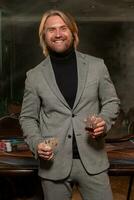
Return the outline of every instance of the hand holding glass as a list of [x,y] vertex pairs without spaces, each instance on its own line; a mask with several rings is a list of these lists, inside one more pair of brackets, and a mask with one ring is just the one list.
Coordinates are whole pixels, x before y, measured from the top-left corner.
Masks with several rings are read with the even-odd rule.
[[89,115],[86,119],[85,121],[86,125],[86,129],[92,138],[95,138],[94,131],[95,128],[97,128],[97,116],[95,115]]
[[54,148],[57,146],[58,142],[56,138],[52,137],[53,138],[46,139],[44,140],[44,144],[48,146],[45,147],[48,148],[50,150],[52,150],[52,154],[49,159],[49,160],[54,159]]

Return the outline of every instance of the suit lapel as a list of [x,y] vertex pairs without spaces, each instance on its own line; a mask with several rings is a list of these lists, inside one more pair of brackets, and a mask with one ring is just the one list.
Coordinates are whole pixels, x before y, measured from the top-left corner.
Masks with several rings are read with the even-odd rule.
[[[78,85],[76,97],[73,108],[74,110],[75,108],[79,102],[80,99],[83,91],[84,89],[85,83],[87,78],[88,64],[87,59],[86,61],[85,55],[80,53],[76,51],[77,66],[78,80]],[[60,91],[56,82],[55,76],[53,70],[50,60],[50,58],[49,56],[45,59],[44,64],[45,65],[42,69],[42,72],[49,86],[53,92],[57,97],[64,105],[70,109],[71,109],[65,99]]]
[[73,108],[74,110],[75,108],[79,102],[80,99],[84,89],[85,84],[87,77],[88,67],[88,63],[85,57],[85,55],[80,53],[76,51],[77,66],[78,80],[78,85],[76,97]]
[[69,108],[69,106],[65,99],[60,91],[60,90],[56,82],[55,76],[53,70],[50,60],[50,57],[49,56],[45,59],[44,64],[45,65],[42,69],[42,72],[45,78],[45,79],[47,82],[49,86],[53,92],[57,97],[65,106]]

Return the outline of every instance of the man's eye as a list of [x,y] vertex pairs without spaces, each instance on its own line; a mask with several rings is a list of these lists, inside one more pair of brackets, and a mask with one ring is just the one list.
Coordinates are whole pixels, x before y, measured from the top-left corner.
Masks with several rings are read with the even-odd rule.
[[50,28],[49,27],[48,32],[54,32],[54,28]]
[[67,27],[65,26],[61,28],[62,31],[66,31],[67,29]]

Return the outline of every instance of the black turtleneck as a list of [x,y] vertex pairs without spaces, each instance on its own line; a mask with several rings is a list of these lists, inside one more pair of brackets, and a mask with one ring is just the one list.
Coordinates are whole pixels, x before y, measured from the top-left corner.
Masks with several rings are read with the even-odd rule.
[[[57,84],[62,94],[66,100],[72,110],[73,107],[76,95],[78,83],[77,68],[76,55],[74,50],[75,49],[71,47],[69,50],[63,53],[58,53],[51,51],[49,51],[49,53],[51,61],[55,76]],[[78,158],[79,156],[76,141],[74,134],[73,135],[73,158]]]
[[50,57],[55,75],[56,81],[59,88],[64,97],[71,108],[72,110],[74,103],[75,99],[77,90],[77,70],[76,57],[75,52],[73,48],[71,48],[70,51],[65,52],[61,54],[61,53],[50,52]]

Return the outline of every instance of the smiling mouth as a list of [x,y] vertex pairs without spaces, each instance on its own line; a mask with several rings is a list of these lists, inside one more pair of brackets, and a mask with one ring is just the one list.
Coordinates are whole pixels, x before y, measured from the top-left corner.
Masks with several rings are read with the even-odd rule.
[[63,43],[65,41],[61,40],[55,40],[54,43]]

